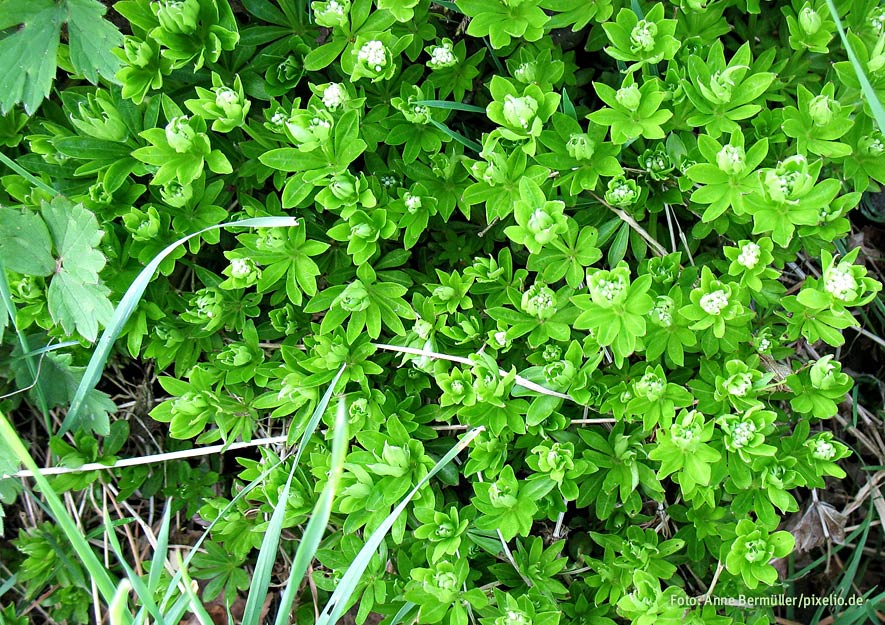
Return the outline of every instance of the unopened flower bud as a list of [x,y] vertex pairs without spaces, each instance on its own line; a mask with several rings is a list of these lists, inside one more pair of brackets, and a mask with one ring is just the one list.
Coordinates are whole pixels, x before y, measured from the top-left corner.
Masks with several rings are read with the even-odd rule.
[[528,129],[530,125],[534,120],[538,109],[538,102],[531,96],[516,97],[507,94],[503,106],[503,114],[506,122],[511,126],[524,129]]
[[642,97],[638,85],[634,84],[623,87],[617,90],[615,97],[617,102],[626,109],[632,112],[637,110],[640,106]]
[[197,133],[189,124],[189,119],[186,115],[172,118],[165,128],[165,134],[167,142],[177,153],[185,153],[190,150]]
[[809,36],[816,34],[820,30],[822,23],[822,18],[816,10],[807,4],[799,11],[798,20],[800,27],[804,33]]

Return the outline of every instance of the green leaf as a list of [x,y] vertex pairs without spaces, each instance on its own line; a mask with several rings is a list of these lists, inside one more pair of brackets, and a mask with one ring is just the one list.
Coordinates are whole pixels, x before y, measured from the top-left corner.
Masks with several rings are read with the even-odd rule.
[[120,66],[119,60],[112,54],[112,50],[122,44],[122,35],[112,23],[103,18],[107,8],[96,0],[65,0],[70,59],[75,71],[83,75],[90,82],[96,85],[99,76],[116,84],[115,75]]
[[[35,385],[34,392],[42,393],[48,408],[69,405],[83,377],[84,367],[72,366],[72,355],[48,352],[40,359],[36,384],[34,384],[34,377],[27,365],[27,361],[17,348],[13,353],[12,367],[18,388],[25,388]],[[116,412],[116,406],[108,395],[93,388],[84,400],[83,424],[96,433],[105,434],[109,432],[109,416]]]
[[41,212],[52,236],[56,251],[55,271],[48,290],[48,307],[53,320],[60,325],[69,336],[77,332],[90,341],[95,341],[99,324],[105,325],[113,313],[113,308],[107,296],[111,291],[101,282],[98,274],[106,264],[103,254],[97,249],[103,234],[94,215],[79,204],[75,205],[59,195],[50,203],[44,204]]
[[347,40],[343,38],[336,39],[313,50],[304,58],[303,65],[306,70],[311,71],[316,71],[324,68],[331,64],[341,53],[345,48],[347,44]]
[[62,25],[66,22],[70,60],[75,71],[83,75],[92,83],[97,83],[99,75],[112,83],[120,63],[111,51],[122,43],[122,36],[115,26],[103,18],[106,8],[97,0],[0,0],[0,30],[10,32],[0,39],[0,67],[4,68],[0,81],[0,113],[5,114],[20,101],[29,115],[33,113],[50,91],[56,70],[58,49]]
[[0,77],[0,113],[7,114],[15,104],[22,102],[28,115],[33,114],[44,98],[49,95],[56,68],[56,58],[64,9],[52,0],[2,0],[0,6],[0,30],[11,29],[11,33],[0,39],[0,67],[5,68]]
[[45,276],[50,275],[56,266],[51,254],[51,239],[45,223],[37,214],[29,211],[21,212],[11,208],[1,207],[0,212],[0,253],[6,266],[13,271],[26,275]]

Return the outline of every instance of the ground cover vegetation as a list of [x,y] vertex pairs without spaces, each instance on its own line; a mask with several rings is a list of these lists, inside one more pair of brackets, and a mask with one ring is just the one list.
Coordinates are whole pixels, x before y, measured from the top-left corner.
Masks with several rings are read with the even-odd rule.
[[[119,0],[0,0],[0,376],[7,386],[0,413],[0,623],[33,623],[355,623],[475,625],[856,623],[881,619],[884,449],[882,430],[880,251],[885,175],[885,8],[873,0],[593,0]],[[765,606],[760,598],[834,596],[843,604]]]

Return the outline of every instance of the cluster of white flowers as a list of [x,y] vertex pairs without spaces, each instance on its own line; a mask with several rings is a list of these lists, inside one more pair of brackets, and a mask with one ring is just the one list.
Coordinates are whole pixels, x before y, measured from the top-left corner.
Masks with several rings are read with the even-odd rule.
[[422,123],[427,123],[430,121],[431,115],[430,109],[425,105],[419,105],[415,104],[417,105],[412,105],[411,110],[412,114]]
[[329,2],[327,3],[324,11],[322,11],[322,15],[337,15],[341,16],[345,14],[346,8],[344,4],[340,3],[336,0],[329,0]]
[[767,338],[763,338],[758,341],[757,350],[760,352],[765,352],[769,350],[771,346],[771,341]]
[[732,442],[732,446],[736,448],[741,448],[747,445],[753,438],[756,432],[756,426],[752,421],[744,420],[736,424],[731,432]]
[[342,104],[346,96],[345,91],[339,83],[330,83],[324,90],[322,96],[322,101],[324,106],[331,110],[335,110]]
[[753,269],[759,261],[761,250],[760,246],[757,243],[749,242],[742,246],[737,261],[741,265],[748,269]]
[[497,618],[494,625],[527,625],[531,622],[525,613],[519,610],[507,610],[506,614]]
[[815,441],[814,449],[812,455],[819,460],[831,460],[836,454],[836,450],[834,445],[828,441],[823,439]]
[[613,201],[613,203],[617,205],[632,200],[635,194],[634,190],[626,184],[622,184],[611,189],[610,196]]
[[239,96],[237,92],[228,87],[222,87],[216,90],[216,104],[226,110],[227,107],[239,103]]
[[622,278],[619,277],[614,280],[608,280],[604,279],[599,281],[596,287],[597,292],[605,299],[610,302],[615,300],[626,290],[626,284]]
[[664,327],[670,327],[673,321],[671,307],[666,301],[659,301],[652,310],[651,313],[652,318],[657,320],[660,325]]
[[532,213],[527,223],[528,229],[533,233],[538,233],[543,232],[554,225],[554,220],[543,208],[536,208]]
[[727,143],[717,154],[716,158],[718,167],[723,171],[730,174],[739,174],[743,172],[746,164],[746,158],[744,149]]
[[513,126],[519,126],[523,128],[528,128],[529,124],[534,120],[538,109],[538,102],[530,96],[517,97],[507,94],[504,99],[503,112],[506,121]]
[[240,279],[249,277],[255,270],[255,264],[251,259],[243,258],[236,258],[231,261],[230,265],[231,277]]
[[377,40],[370,40],[361,47],[358,53],[358,59],[364,63],[368,67],[372,69],[376,72],[381,72],[388,62],[387,56],[387,52],[383,43]]
[[432,48],[430,54],[431,58],[427,65],[433,69],[449,67],[457,63],[457,58],[454,53],[451,46],[443,44]]
[[700,307],[707,313],[711,315],[717,315],[721,314],[722,310],[728,306],[729,302],[728,296],[724,290],[719,289],[701,296],[699,303]]
[[404,200],[405,205],[409,213],[414,213],[422,207],[422,202],[420,196],[416,196],[409,193],[406,193]]
[[696,432],[694,427],[682,427],[677,424],[673,426],[671,433],[671,437],[676,445],[684,449],[692,445],[695,441],[697,432]]
[[648,372],[642,376],[636,384],[636,388],[637,392],[644,395],[649,399],[653,401],[659,399],[665,389],[664,381],[655,372]]
[[885,33],[885,9],[881,8],[874,9],[869,18],[870,25],[880,34]]
[[866,143],[864,147],[867,153],[874,156],[878,156],[885,152],[885,144],[880,137],[876,136],[872,136]]
[[541,310],[548,310],[551,308],[555,308],[555,300],[552,291],[547,288],[543,288],[529,298],[529,306]]
[[824,275],[824,289],[835,298],[841,301],[847,301],[854,298],[858,285],[851,271],[849,263],[842,263],[829,269]]
[[270,120],[270,124],[274,127],[275,130],[282,131],[283,127],[285,123],[288,119],[288,115],[281,110],[279,110],[275,113],[274,113]]
[[179,116],[171,119],[165,128],[165,136],[168,144],[178,153],[186,153],[191,147],[196,135],[196,131],[189,125],[189,116]]
[[325,119],[318,117],[314,117],[310,120],[309,125],[311,130],[319,129],[328,130],[331,128],[331,122]]
[[217,298],[212,293],[204,293],[196,298],[193,302],[197,309],[188,311],[197,316],[202,317],[207,319],[211,319],[215,317],[215,313],[218,306]]
[[776,181],[780,188],[784,196],[789,196],[793,191],[796,185],[796,183],[802,174],[797,171],[788,171],[777,176]]

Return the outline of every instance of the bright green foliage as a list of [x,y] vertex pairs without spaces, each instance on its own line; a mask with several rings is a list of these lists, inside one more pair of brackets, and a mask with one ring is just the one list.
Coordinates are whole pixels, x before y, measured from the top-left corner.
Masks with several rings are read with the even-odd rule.
[[602,108],[588,115],[588,119],[597,124],[610,127],[612,142],[618,145],[633,141],[641,136],[647,139],[662,139],[666,135],[660,126],[673,116],[671,111],[661,107],[666,95],[654,81],[648,81],[640,86],[636,84],[632,74],[626,77],[621,87],[616,90],[603,83],[595,83],[594,87],[600,99],[611,108]]
[[528,483],[518,483],[512,467],[508,465],[504,467],[494,482],[478,482],[473,485],[476,496],[473,500],[475,507],[484,515],[476,522],[479,529],[494,529],[499,531],[506,541],[518,535],[527,537],[531,528],[532,518],[537,510],[536,502],[554,486],[553,482],[544,478]]
[[[11,386],[0,407],[47,463],[70,466],[221,443],[222,455],[56,477],[52,487],[70,492],[90,541],[106,541],[114,582],[94,577],[118,614],[171,595],[160,611],[187,609],[189,584],[172,582],[162,559],[147,562],[124,584],[110,552],[142,531],[109,507],[105,537],[90,507],[102,490],[138,512],[151,497],[178,518],[213,525],[189,568],[205,601],[246,599],[256,621],[263,590],[312,565],[310,581],[294,575],[278,623],[317,624],[317,607],[334,598],[317,625],[331,625],[352,607],[354,620],[455,625],[765,623],[785,612],[688,601],[702,595],[759,597],[779,592],[778,575],[793,544],[777,529],[850,487],[874,442],[849,440],[875,420],[875,358],[865,358],[882,313],[875,243],[878,192],[885,181],[885,138],[873,94],[885,99],[885,12],[869,0],[837,2],[837,21],[824,0],[627,2],[559,0],[120,0],[109,17],[127,34],[120,43],[95,0],[0,0],[0,58],[7,61],[0,98],[0,258],[0,376]],[[39,598],[29,615],[74,624],[92,620],[90,575],[52,525],[39,525],[0,552],[4,566],[18,573],[15,616]],[[481,426],[456,463],[437,465],[462,432]],[[289,443],[244,452],[235,444],[283,434]],[[6,506],[21,496],[16,481],[0,480],[0,499]],[[20,469],[4,446],[0,474]],[[854,54],[850,59],[836,26],[841,19]],[[825,544],[802,556],[822,561]]]
[[592,330],[592,337],[601,346],[611,345],[615,358],[620,363],[636,349],[637,339],[644,334],[646,326],[644,315],[650,311],[653,305],[652,299],[647,295],[651,282],[650,276],[644,276],[631,282],[629,269],[623,264],[610,271],[604,270],[588,271],[587,280],[590,295],[579,295],[572,298],[572,302],[583,311],[575,321],[575,328]]
[[703,413],[692,410],[682,410],[666,430],[664,435],[649,454],[649,459],[662,461],[658,474],[659,478],[678,472],[678,482],[684,495],[690,499],[698,486],[705,486],[709,484],[712,476],[711,465],[720,459],[721,454],[708,444],[714,434],[714,423],[705,421]]
[[676,20],[664,19],[665,7],[659,3],[654,5],[644,18],[640,18],[632,9],[623,8],[619,11],[614,22],[608,22],[603,25],[606,35],[613,46],[606,48],[607,55],[620,61],[633,62],[626,70],[632,72],[646,64],[652,65],[674,57],[680,45],[677,39],[673,37],[677,25]]
[[715,139],[706,134],[698,136],[698,149],[706,161],[691,166],[685,174],[693,181],[703,185],[692,193],[691,200],[708,206],[701,217],[705,221],[714,221],[730,208],[738,214],[744,214],[744,196],[756,188],[755,170],[768,153],[768,140],[763,138],[746,152],[743,134],[739,131],[731,134],[731,141],[723,145]]
[[563,234],[568,229],[566,218],[563,213],[564,203],[560,201],[548,201],[538,185],[527,178],[520,180],[520,200],[516,205],[514,212],[517,225],[509,227],[505,230],[508,237],[515,242],[523,244],[534,254],[539,254],[544,246],[557,240],[557,235]]
[[749,42],[742,45],[726,64],[721,40],[717,40],[710,48],[705,59],[692,54],[688,60],[687,73],[691,82],[684,85],[686,96],[697,111],[686,120],[690,126],[703,127],[707,134],[714,138],[725,132],[733,132],[739,129],[738,121],[749,118],[759,112],[762,106],[756,102],[766,91],[775,79],[774,73],[765,71],[771,62],[771,53],[753,63]]
[[792,550],[795,540],[789,532],[780,531],[769,534],[766,530],[755,525],[752,521],[745,519],[737,524],[736,531],[737,535],[727,554],[725,560],[728,570],[733,574],[740,574],[747,586],[751,588],[756,588],[760,582],[770,585],[777,580],[777,572],[768,562],[773,558],[781,558]]
[[464,14],[472,18],[468,27],[468,34],[474,37],[488,36],[492,46],[496,48],[503,48],[510,45],[512,38],[516,37],[529,41],[536,41],[542,37],[545,24],[550,20],[540,6],[539,0],[495,0],[491,2],[484,2],[476,0],[457,0],[457,6]]

